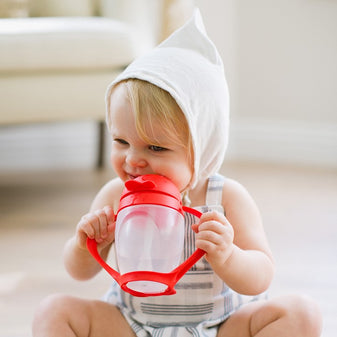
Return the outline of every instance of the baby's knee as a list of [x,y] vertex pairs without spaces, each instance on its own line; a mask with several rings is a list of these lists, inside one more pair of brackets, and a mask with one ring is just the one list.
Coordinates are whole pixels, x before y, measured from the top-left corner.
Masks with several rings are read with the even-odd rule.
[[71,306],[72,298],[68,296],[64,295],[60,295],[56,294],[57,295],[51,295],[43,299],[36,309],[33,320],[33,331],[44,329],[48,329],[48,326],[52,326],[56,322],[61,320],[67,316],[67,311],[71,310]]
[[57,294],[53,295],[50,295],[42,300],[40,304],[38,306],[36,311],[36,315],[41,315],[45,317],[46,316],[53,315],[62,311],[66,308],[70,299],[70,297],[65,295]]
[[322,325],[322,315],[319,307],[317,303],[310,298],[306,296],[300,295],[289,295],[286,300],[287,304],[286,308],[287,314],[291,319],[292,322],[300,329],[301,333],[300,335],[307,336],[317,337],[321,335]]

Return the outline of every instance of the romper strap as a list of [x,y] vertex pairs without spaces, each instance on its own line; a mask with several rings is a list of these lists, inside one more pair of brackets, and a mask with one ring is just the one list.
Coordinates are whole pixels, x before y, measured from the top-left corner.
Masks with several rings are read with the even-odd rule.
[[218,174],[209,177],[209,178],[206,197],[206,205],[209,206],[222,205],[222,193],[225,179],[222,175]]

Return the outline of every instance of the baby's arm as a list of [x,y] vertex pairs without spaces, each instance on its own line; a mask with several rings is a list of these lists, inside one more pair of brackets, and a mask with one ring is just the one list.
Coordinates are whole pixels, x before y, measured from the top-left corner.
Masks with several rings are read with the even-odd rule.
[[259,212],[254,202],[248,193],[241,185],[234,181],[227,179],[223,191],[223,205],[226,212],[226,217],[216,212],[204,213],[197,228],[198,232],[196,236],[196,246],[206,251],[206,257],[213,269],[224,281],[228,286],[239,293],[253,295],[258,294],[266,290],[270,284],[274,273],[273,259],[263,228]]
[[114,240],[115,221],[114,218],[114,210],[119,199],[121,191],[122,183],[119,179],[114,179],[104,186],[98,193],[93,202],[89,213],[83,216],[77,225],[75,235],[69,239],[65,246],[64,253],[64,261],[66,269],[73,278],[81,280],[89,279],[98,273],[101,268],[94,258],[90,254],[86,246],[86,242],[88,237],[96,240],[98,251],[104,260],[107,258],[111,245]]

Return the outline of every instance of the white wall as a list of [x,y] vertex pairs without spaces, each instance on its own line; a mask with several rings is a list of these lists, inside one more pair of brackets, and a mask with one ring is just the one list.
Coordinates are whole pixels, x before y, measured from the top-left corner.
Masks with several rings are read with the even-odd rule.
[[[257,0],[253,1],[233,0],[196,0],[197,5],[201,10],[208,33],[217,46],[223,58],[231,95],[231,109],[232,121],[230,143],[228,158],[243,160],[252,160],[296,163],[337,167],[337,8],[337,2],[333,0]],[[0,169],[59,167],[93,166],[96,140],[95,126],[85,123],[68,125],[43,125],[39,127],[0,129]]]
[[240,79],[239,91],[245,99],[240,101],[240,113],[246,116],[253,114],[259,117],[295,120],[304,120],[316,123],[325,120],[337,123],[337,69],[336,65],[337,55],[337,2],[324,0],[285,0],[279,1],[259,0],[250,2],[244,1],[239,1],[239,45],[238,53],[240,65],[238,72]]
[[253,1],[233,0],[215,0],[211,2],[200,0],[197,3],[204,15],[209,34],[218,47],[224,61],[231,94],[231,111],[232,117],[231,140],[228,157],[240,159],[267,160],[277,162],[288,162],[313,165],[337,166],[337,11],[337,2],[330,0],[284,0],[280,1],[260,0]]

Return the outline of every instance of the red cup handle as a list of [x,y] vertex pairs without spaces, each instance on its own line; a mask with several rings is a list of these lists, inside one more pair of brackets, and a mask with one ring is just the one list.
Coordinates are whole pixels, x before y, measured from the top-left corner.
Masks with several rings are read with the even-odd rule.
[[[162,273],[151,271],[136,271],[127,273],[122,275],[112,268],[102,259],[97,250],[97,242],[93,239],[87,238],[87,247],[90,253],[97,261],[115,280],[119,284],[123,290],[128,292],[132,295],[140,297],[167,295],[176,294],[174,287],[176,284],[182,277],[205,253],[202,249],[198,249],[184,262],[172,271],[168,273]],[[150,281],[164,284],[168,287],[163,292],[155,293],[145,293],[134,290],[128,287],[128,283],[134,281]],[[183,210],[200,218],[202,213],[192,208],[183,206]]]

